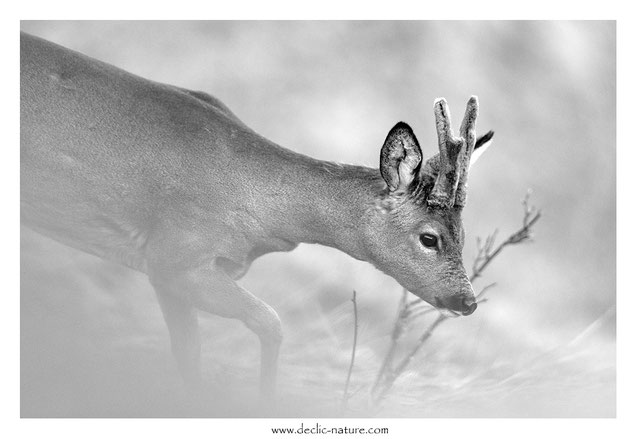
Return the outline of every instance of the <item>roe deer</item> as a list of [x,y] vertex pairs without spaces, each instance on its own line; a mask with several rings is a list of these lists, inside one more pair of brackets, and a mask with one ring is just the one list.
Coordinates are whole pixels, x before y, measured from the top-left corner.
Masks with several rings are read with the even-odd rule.
[[285,149],[260,136],[241,122],[225,105],[210,95],[150,81],[36,37],[21,33],[21,220],[25,225],[64,244],[146,273],[156,292],[170,334],[172,350],[186,385],[198,389],[200,377],[200,348],[196,309],[241,321],[261,339],[261,396],[267,399],[274,395],[278,352],[282,337],[280,319],[272,308],[237,283],[256,258],[269,252],[293,250],[299,243],[316,243],[337,248],[357,259],[368,261],[426,302],[455,314],[469,315],[476,309],[474,294],[461,259],[464,236],[461,214],[466,198],[467,173],[473,150],[490,142],[492,131],[476,140],[477,98],[470,97],[458,137],[452,134],[446,100],[438,99],[434,104],[439,153],[424,162],[418,141],[409,125],[400,121],[389,132],[380,151],[380,169],[324,162]]

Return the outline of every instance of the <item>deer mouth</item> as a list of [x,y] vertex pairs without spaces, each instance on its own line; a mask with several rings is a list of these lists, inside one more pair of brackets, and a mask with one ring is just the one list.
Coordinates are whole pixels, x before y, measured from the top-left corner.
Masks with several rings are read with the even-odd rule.
[[467,316],[473,313],[477,308],[477,303],[473,297],[459,296],[452,296],[448,298],[435,297],[435,305],[441,313],[447,317],[452,317]]

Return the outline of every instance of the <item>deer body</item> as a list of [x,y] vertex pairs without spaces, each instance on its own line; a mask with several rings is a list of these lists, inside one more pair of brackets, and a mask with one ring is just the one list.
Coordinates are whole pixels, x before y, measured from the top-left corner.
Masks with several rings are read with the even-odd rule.
[[[281,333],[280,320],[273,309],[236,283],[254,259],[269,252],[292,250],[299,242],[316,243],[335,247],[358,259],[369,261],[395,278],[408,289],[436,306],[464,313],[473,312],[472,291],[461,263],[462,226],[459,206],[429,206],[425,194],[434,193],[434,174],[443,157],[421,164],[420,149],[409,127],[398,124],[386,139],[380,170],[319,161],[283,148],[254,133],[216,99],[206,94],[150,81],[24,33],[21,37],[21,220],[27,226],[62,243],[146,273],[156,291],[171,337],[172,350],[187,384],[196,388],[199,382],[199,342],[195,309],[242,320],[260,338],[262,350],[262,394],[273,395]],[[434,234],[439,240],[437,253],[433,254],[417,238],[424,233]]]

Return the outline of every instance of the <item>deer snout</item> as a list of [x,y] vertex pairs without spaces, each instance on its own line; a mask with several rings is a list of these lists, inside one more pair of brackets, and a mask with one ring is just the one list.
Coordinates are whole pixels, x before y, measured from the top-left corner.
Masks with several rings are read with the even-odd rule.
[[441,298],[439,297],[436,298],[436,303],[439,308],[443,308],[462,314],[463,316],[467,316],[473,313],[477,308],[477,304],[474,297],[461,294]]
[[477,308],[477,304],[474,298],[464,298],[462,303],[463,303],[464,308],[461,312],[463,316],[467,316],[472,314]]

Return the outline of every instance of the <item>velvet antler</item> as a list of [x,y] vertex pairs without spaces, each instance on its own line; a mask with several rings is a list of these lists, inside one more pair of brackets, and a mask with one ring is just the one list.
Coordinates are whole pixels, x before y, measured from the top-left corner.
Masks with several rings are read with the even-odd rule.
[[460,137],[453,136],[447,103],[444,98],[437,99],[434,103],[434,109],[439,148],[439,154],[428,161],[426,168],[437,168],[437,177],[433,188],[428,197],[427,202],[431,207],[450,208],[454,206],[464,206],[466,199],[466,182],[470,159],[476,143],[475,125],[478,113],[478,102],[477,97],[473,96],[468,101],[465,114],[460,130]]

